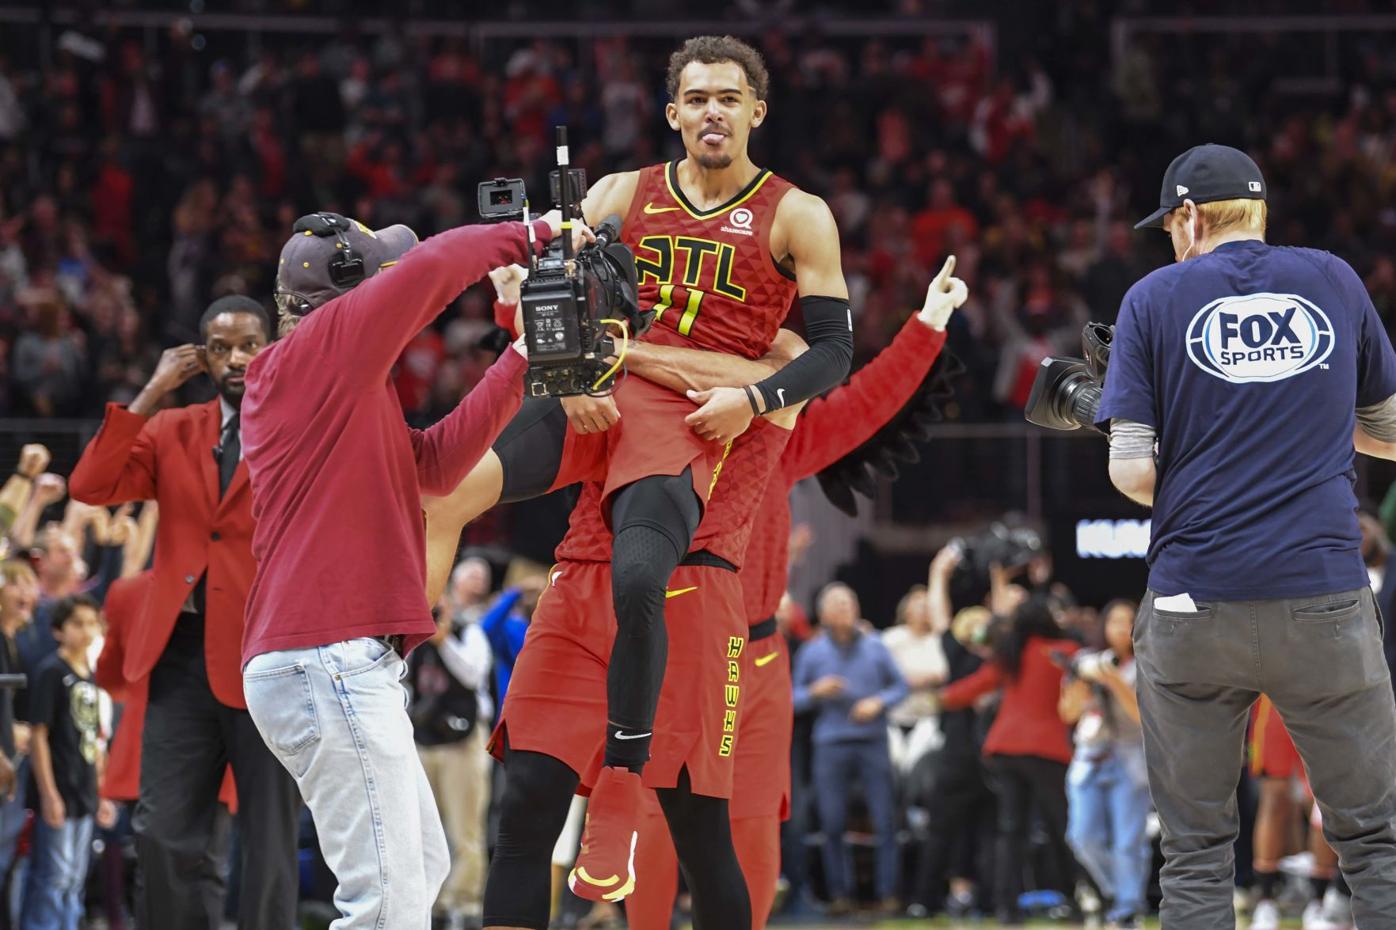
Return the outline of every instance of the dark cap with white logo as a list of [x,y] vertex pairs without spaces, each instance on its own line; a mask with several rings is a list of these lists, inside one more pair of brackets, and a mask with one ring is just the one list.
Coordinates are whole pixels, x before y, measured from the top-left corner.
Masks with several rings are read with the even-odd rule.
[[1189,199],[1198,204],[1235,199],[1266,200],[1265,182],[1257,165],[1246,153],[1232,147],[1215,144],[1203,144],[1192,148],[1175,158],[1165,172],[1160,197],[1159,209],[1135,225],[1136,229],[1162,226],[1164,217]]

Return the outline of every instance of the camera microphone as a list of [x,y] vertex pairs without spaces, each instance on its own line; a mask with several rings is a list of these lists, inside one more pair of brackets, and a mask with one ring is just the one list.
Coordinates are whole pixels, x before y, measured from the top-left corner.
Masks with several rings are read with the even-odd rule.
[[622,225],[621,217],[617,213],[612,213],[599,224],[594,231],[596,238],[596,247],[603,252],[611,244],[619,239]]

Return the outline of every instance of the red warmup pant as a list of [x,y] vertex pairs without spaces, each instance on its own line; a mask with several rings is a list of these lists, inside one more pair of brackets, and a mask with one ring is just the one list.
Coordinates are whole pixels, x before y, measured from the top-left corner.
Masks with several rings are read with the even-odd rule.
[[[678,891],[678,862],[672,841],[657,800],[651,792],[645,818],[640,828],[640,839],[635,856],[636,882],[635,892],[624,901],[629,930],[669,930],[674,904]],[[731,821],[734,846],[748,888],[752,906],[752,930],[764,930],[775,898],[780,872],[779,813],[766,816],[736,818]]]
[[[738,716],[734,758],[733,789],[729,808],[733,843],[747,885],[752,906],[752,930],[764,930],[773,904],[780,874],[780,822],[788,816],[789,802],[791,733],[793,717],[790,665],[781,636],[761,635],[753,627],[752,638],[742,658],[743,712]],[[678,887],[678,860],[657,798],[650,792],[636,855],[636,889],[626,900],[626,915],[631,930],[668,930]]]

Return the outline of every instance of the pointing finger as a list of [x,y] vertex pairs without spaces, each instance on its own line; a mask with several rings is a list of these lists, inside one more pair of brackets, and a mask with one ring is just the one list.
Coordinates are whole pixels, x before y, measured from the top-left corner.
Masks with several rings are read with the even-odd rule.
[[945,291],[947,282],[953,274],[956,263],[956,256],[951,253],[946,259],[941,269],[932,281],[932,288],[936,290]]

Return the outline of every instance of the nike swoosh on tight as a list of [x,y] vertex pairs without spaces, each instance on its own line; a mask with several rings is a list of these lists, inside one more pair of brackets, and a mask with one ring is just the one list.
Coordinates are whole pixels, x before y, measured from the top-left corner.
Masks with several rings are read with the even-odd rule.
[[652,736],[652,732],[648,732],[636,734],[626,734],[621,731],[616,731],[614,734],[615,738],[621,740],[630,740],[643,738]]

